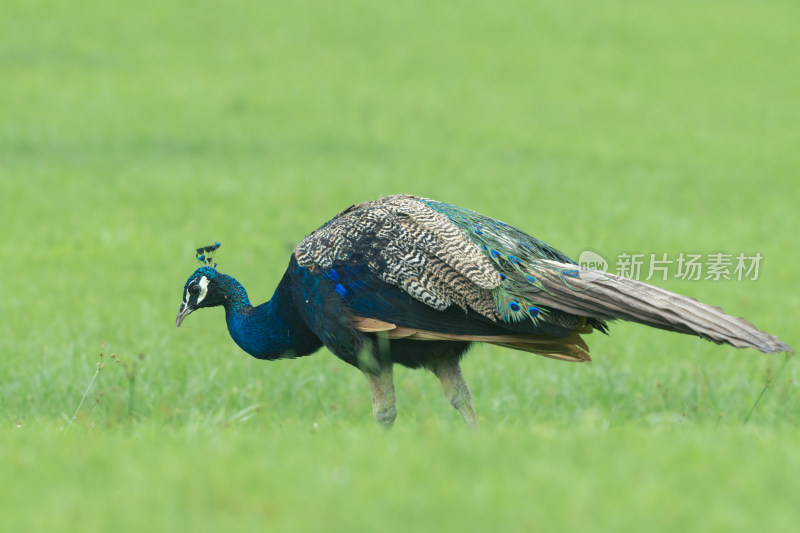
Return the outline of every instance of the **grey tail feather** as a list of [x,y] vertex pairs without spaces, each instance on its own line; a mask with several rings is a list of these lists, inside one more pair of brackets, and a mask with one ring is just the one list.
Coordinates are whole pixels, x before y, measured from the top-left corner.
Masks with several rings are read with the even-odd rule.
[[572,314],[606,320],[620,319],[639,323],[658,328],[698,336],[719,344],[728,344],[738,348],[753,348],[766,353],[793,352],[792,348],[782,342],[775,336],[762,332],[745,319],[728,315],[721,308],[705,304],[692,298],[673,293],[645,283],[599,271],[586,269],[578,270],[578,277],[564,276],[563,271],[575,271],[575,265],[546,261],[547,265],[536,272],[546,289],[531,296],[537,302]]

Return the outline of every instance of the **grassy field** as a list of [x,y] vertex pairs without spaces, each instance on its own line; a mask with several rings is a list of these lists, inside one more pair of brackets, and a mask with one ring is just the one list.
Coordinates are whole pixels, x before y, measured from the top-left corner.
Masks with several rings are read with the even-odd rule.
[[[304,2],[82,2],[5,0],[0,18],[0,510],[1,531],[573,531],[794,531],[800,518],[800,378],[797,360],[745,351],[628,324],[614,324],[610,336],[592,335],[593,364],[571,365],[497,348],[476,347],[463,364],[483,430],[473,436],[443,399],[436,379],[423,372],[396,370],[400,414],[393,432],[380,432],[372,422],[370,393],[363,376],[326,352],[295,361],[260,362],[238,350],[228,336],[220,309],[196,313],[177,331],[174,325],[184,282],[195,266],[193,247],[221,240],[220,269],[242,280],[255,303],[269,299],[298,240],[345,207],[386,193],[414,193],[469,207],[522,228],[573,256],[589,248],[611,259],[621,252],[763,254],[758,281],[656,281],[659,285],[724,307],[798,348],[800,188],[800,44],[796,29],[800,6],[789,1],[558,2]],[[101,367],[73,424],[71,420],[100,362]]]

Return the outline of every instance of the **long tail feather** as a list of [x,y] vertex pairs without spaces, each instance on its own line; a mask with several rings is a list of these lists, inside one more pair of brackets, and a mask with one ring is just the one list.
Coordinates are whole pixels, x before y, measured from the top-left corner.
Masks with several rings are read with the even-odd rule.
[[[762,332],[745,319],[728,315],[721,308],[705,304],[691,298],[667,291],[645,283],[603,272],[590,270],[575,271],[575,265],[547,261],[553,269],[544,268],[536,272],[545,289],[531,296],[539,303],[573,314],[604,320],[623,319],[662,329],[700,336],[718,344],[726,343],[739,348],[751,347],[766,353],[775,353],[793,350],[775,336]],[[577,272],[577,277],[564,276],[563,271]]]

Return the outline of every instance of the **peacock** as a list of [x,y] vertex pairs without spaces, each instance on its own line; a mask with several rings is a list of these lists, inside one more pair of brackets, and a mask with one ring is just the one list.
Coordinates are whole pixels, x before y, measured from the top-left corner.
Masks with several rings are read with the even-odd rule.
[[582,269],[565,254],[514,227],[474,211],[422,197],[395,195],[351,206],[304,238],[294,249],[287,268],[270,301],[253,307],[243,286],[236,279],[217,270],[213,257],[219,243],[196,250],[202,265],[186,280],[176,326],[198,308],[223,306],[230,336],[241,349],[259,359],[272,360],[307,356],[324,347],[366,375],[373,396],[373,415],[380,426],[391,427],[397,417],[393,364],[430,370],[440,381],[445,395],[471,428],[478,427],[471,395],[459,362],[472,344],[482,342],[571,362],[590,361],[589,350],[583,336],[597,330],[607,334],[609,322],[618,319],[697,336],[714,342],[776,354],[792,348],[743,319],[729,316],[721,309],[635,280],[596,270]]

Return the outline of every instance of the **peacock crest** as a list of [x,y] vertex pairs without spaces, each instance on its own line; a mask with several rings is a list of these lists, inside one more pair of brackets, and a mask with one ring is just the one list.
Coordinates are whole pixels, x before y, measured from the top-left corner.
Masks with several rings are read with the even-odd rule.
[[196,249],[196,259],[203,265],[212,268],[216,269],[217,264],[213,259],[215,252],[221,247],[221,243],[216,242],[212,245],[201,247]]

